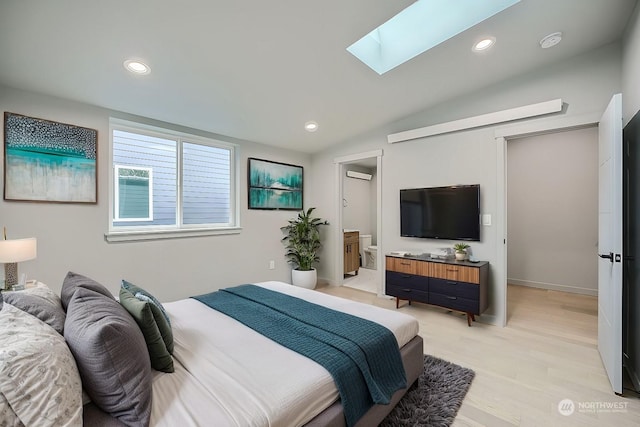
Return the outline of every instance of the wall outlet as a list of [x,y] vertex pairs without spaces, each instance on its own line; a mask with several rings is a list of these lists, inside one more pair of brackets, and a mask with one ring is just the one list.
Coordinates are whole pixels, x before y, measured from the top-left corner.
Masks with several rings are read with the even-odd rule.
[[270,270],[274,270],[275,268],[275,262],[276,261],[273,260],[269,261],[269,268]]

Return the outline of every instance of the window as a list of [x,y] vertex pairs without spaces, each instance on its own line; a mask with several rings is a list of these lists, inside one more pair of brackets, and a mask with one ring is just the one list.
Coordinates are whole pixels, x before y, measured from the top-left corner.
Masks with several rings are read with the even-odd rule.
[[118,165],[114,165],[115,170],[114,213],[114,222],[131,221],[153,221],[153,214],[152,169],[148,168]]
[[111,215],[108,240],[124,240],[235,232],[239,232],[237,214],[236,145],[228,143],[111,119],[111,163],[113,173],[111,183]]

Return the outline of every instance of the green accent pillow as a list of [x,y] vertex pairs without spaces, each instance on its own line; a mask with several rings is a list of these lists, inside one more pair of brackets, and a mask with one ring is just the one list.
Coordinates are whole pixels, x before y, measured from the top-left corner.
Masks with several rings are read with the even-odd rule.
[[125,280],[122,280],[121,288],[123,287],[130,292],[139,299],[142,299],[137,294],[143,295],[144,299],[150,302],[156,306],[162,313],[165,318],[170,326],[170,319],[164,308],[160,302],[150,293],[144,289],[133,284]]
[[166,346],[152,311],[153,304],[138,299],[130,292],[124,288],[121,288],[119,294],[120,304],[129,312],[136,322],[141,330],[145,340],[149,354],[152,368],[156,370],[169,373],[174,372],[173,360]]
[[174,347],[172,330],[168,315],[160,302],[155,297],[145,290],[124,280],[122,280],[121,288],[123,288],[132,294],[139,300],[149,303],[154,318],[169,354],[173,354]]

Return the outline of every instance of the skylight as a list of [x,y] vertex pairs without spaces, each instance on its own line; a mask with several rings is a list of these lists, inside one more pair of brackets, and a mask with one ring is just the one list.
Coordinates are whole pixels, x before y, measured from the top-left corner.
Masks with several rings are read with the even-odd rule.
[[375,71],[381,75],[403,63],[519,2],[521,0],[418,0],[395,16],[347,48],[347,50]]

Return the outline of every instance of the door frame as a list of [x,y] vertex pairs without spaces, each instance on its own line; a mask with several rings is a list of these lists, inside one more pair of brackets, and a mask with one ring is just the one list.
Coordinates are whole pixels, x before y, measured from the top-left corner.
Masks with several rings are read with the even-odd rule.
[[335,268],[333,282],[338,286],[343,286],[344,278],[343,270],[344,266],[343,249],[343,201],[344,195],[343,184],[345,177],[345,165],[366,159],[376,158],[377,169],[376,192],[376,224],[377,244],[378,248],[376,256],[377,273],[378,277],[377,286],[377,296],[384,296],[384,270],[382,260],[383,248],[382,223],[382,162],[383,150],[381,149],[334,158],[334,163],[335,183],[336,187],[334,192],[337,196],[335,201],[336,211],[335,216],[337,225],[335,228],[335,252],[336,256],[334,264]]
[[495,128],[494,135],[496,144],[497,194],[496,213],[497,217],[496,224],[496,255],[497,265],[494,271],[497,295],[496,301],[501,308],[495,312],[500,313],[496,318],[496,324],[503,327],[507,324],[508,313],[507,300],[507,256],[508,252],[507,219],[507,140],[592,127],[598,126],[602,113],[590,113],[573,116],[556,116],[541,120],[532,120],[514,125]]

